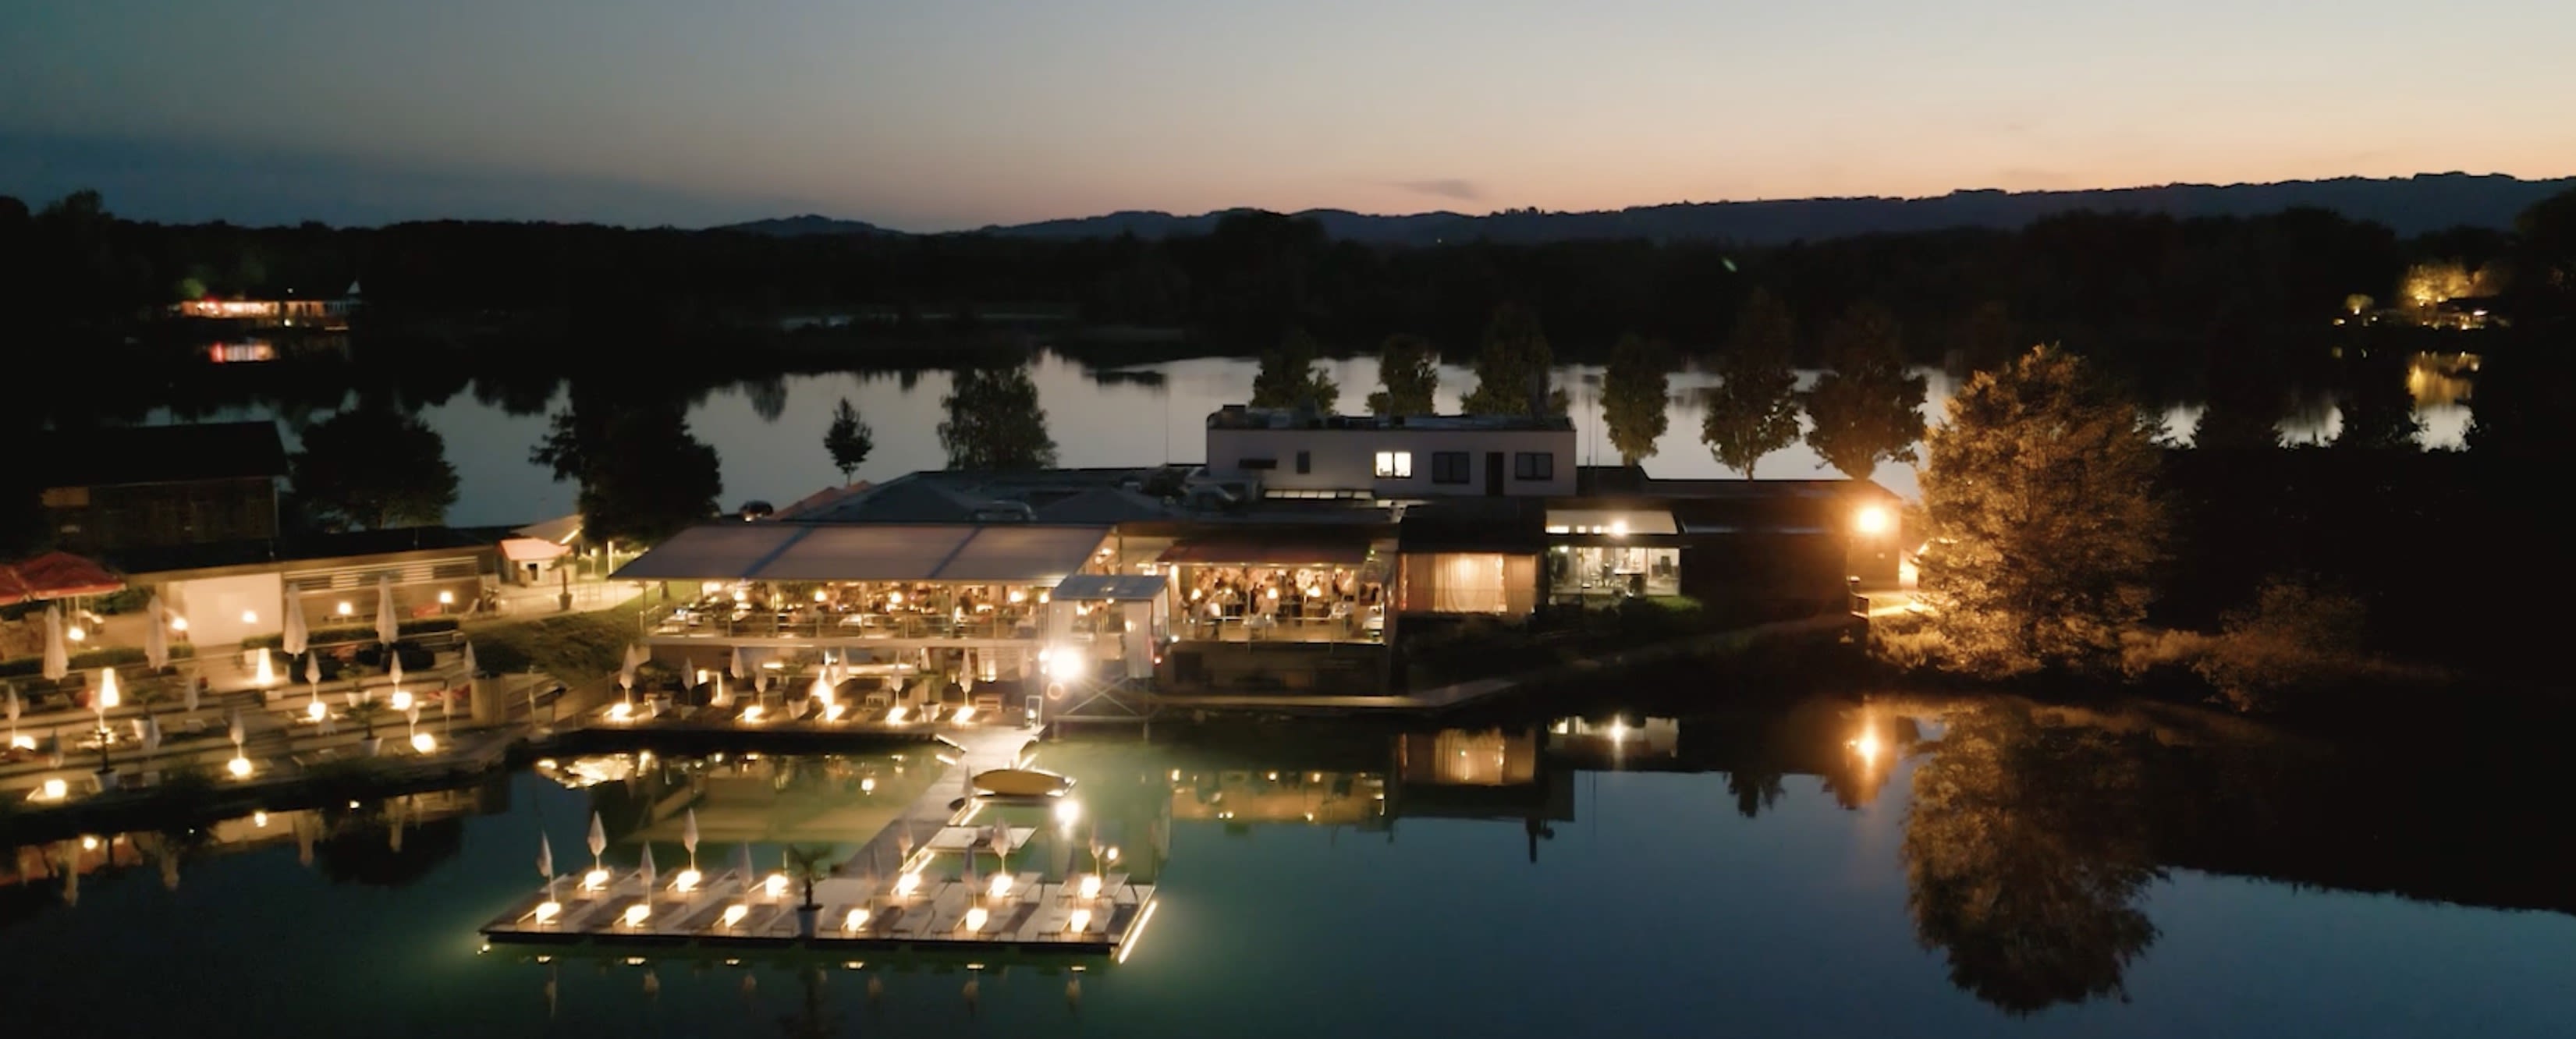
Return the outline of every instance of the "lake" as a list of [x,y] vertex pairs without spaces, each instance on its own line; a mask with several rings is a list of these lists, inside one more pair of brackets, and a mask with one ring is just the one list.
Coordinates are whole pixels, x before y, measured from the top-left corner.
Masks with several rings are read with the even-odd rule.
[[781,840],[830,841],[847,853],[877,824],[876,802],[910,792],[887,756],[679,762],[614,755],[517,771],[479,787],[386,805],[227,823],[193,849],[153,834],[106,837],[72,894],[23,848],[0,900],[0,1006],[15,1034],[740,1035],[800,1034],[1395,1035],[1563,1036],[1580,1034],[2561,1036],[2576,1033],[2564,966],[2576,958],[2568,852],[2525,837],[2554,780],[2547,766],[2318,748],[2249,728],[2169,725],[2171,713],[2037,711],[2024,703],[1832,696],[1666,717],[1593,708],[1581,718],[1505,712],[1444,731],[1329,722],[1238,723],[1044,742],[1036,762],[1076,777],[1085,817],[1031,848],[1019,868],[1061,871],[1096,836],[1157,882],[1159,911],[1128,955],[984,965],[897,954],[858,964],[665,949],[634,960],[585,948],[480,947],[476,927],[533,888],[540,833],[565,871],[584,868],[583,834],[594,811],[608,819],[611,864],[631,866],[647,838],[666,873],[685,861],[674,819],[683,803],[705,812],[704,860],[729,863],[742,840],[767,869]]
[[[690,410],[693,433],[716,448],[722,462],[725,508],[758,498],[782,506],[839,481],[820,442],[836,403],[847,397],[872,426],[876,449],[856,477],[879,482],[911,471],[944,467],[946,457],[937,436],[950,376],[933,370],[916,374],[873,372],[785,376],[783,409],[764,419],[746,385],[715,391]],[[1032,373],[1063,466],[1109,467],[1202,461],[1205,416],[1221,406],[1247,400],[1258,364],[1247,358],[1208,357],[1099,370],[1048,352],[1032,364]],[[460,526],[521,524],[572,512],[575,490],[528,461],[528,451],[546,432],[544,414],[514,415],[468,391],[422,413],[444,435],[449,459],[460,473],[460,498],[447,519]],[[1731,477],[1698,438],[1704,412],[1698,393],[1716,379],[1697,367],[1673,374],[1668,428],[1644,468],[1665,478]],[[2428,448],[2459,445],[2469,418],[2465,382],[2428,367],[2410,382]],[[1569,389],[1584,463],[1617,464],[1601,419],[1599,366],[1559,366],[1554,383]],[[2331,439],[2340,424],[2331,397],[2312,395],[2290,403],[2279,429],[2291,443]],[[1361,358],[1326,361],[1345,410],[1357,409],[1377,381],[1375,360]],[[1803,443],[1763,458],[1757,475],[1784,478],[1832,475]],[[196,419],[285,418],[290,450],[295,429],[323,414],[279,414],[271,407],[221,410]],[[1442,366],[1438,403],[1449,412],[1476,379],[1465,367]],[[1938,369],[1920,369],[1929,381],[1925,418],[1937,422],[1957,380]],[[1873,478],[1901,494],[1915,496],[1914,474],[1904,466],[1882,466]],[[2185,440],[2200,411],[2195,405],[2174,405],[2163,410],[2168,430]]]

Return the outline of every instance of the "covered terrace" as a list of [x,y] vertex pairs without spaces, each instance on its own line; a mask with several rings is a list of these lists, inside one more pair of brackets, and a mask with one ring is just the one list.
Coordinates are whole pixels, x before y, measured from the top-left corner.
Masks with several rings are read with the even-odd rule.
[[989,643],[1035,643],[1043,634],[1042,608],[1054,586],[1075,573],[1096,572],[1108,565],[1110,527],[1016,524],[818,524],[747,522],[693,527],[644,553],[612,575],[617,580],[664,583],[670,597],[643,612],[644,633],[654,643],[666,645],[848,646],[896,643],[961,646]]

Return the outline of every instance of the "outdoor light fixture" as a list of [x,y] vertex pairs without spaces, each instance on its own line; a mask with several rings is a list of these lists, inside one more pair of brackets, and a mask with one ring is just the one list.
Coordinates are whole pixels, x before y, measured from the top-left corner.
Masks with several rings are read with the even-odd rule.
[[307,716],[312,720],[318,722],[326,715],[327,709],[320,700],[316,699],[309,702],[306,711]]
[[760,724],[765,709],[760,705],[754,704],[746,707],[741,717],[741,721],[746,724]]
[[1087,931],[1091,916],[1089,909],[1079,909],[1071,913],[1068,922],[1067,931],[1074,933],[1079,933]]
[[694,890],[702,880],[702,874],[698,869],[691,868],[682,870],[675,878],[674,890],[684,893]]
[[958,708],[951,720],[957,723],[964,723],[970,721],[977,709],[971,705],[966,705]]
[[904,722],[908,711],[904,706],[898,705],[889,710],[886,720],[888,724],[900,724]]
[[609,880],[609,873],[605,869],[595,868],[584,875],[582,886],[585,890],[598,890],[604,888]]
[[342,617],[347,617],[353,615],[354,611],[353,604],[347,601],[339,601],[335,607],[335,614]]
[[67,797],[68,787],[65,780],[58,778],[46,779],[36,792],[35,801],[61,801]]
[[254,625],[258,623],[258,615],[256,611],[252,610],[244,610],[241,615],[241,620],[244,625]]
[[973,907],[968,910],[962,922],[963,929],[970,932],[979,931],[984,927],[988,919],[988,912],[983,907]]
[[1863,507],[1856,512],[1854,518],[1854,527],[1857,532],[1866,535],[1878,535],[1890,532],[1894,525],[1894,517],[1884,506],[1871,505]]
[[543,924],[551,923],[561,913],[562,907],[559,902],[547,901],[537,906],[533,916],[536,923]]
[[269,814],[264,810],[256,810],[252,817],[255,828],[264,828],[268,825],[270,818]]
[[610,721],[621,722],[629,721],[632,717],[633,711],[633,704],[622,701],[608,708],[607,717]]
[[99,839],[93,835],[84,835],[81,839],[81,843],[83,851],[95,851],[100,845]]
[[1060,798],[1053,808],[1053,816],[1058,823],[1069,826],[1075,822],[1080,816],[1081,807],[1078,802],[1070,799]]
[[77,624],[67,628],[65,634],[67,639],[73,642],[80,642],[85,641],[87,634],[86,630]]
[[450,591],[441,590],[437,595],[437,600],[442,606],[453,605],[455,600],[454,593]]
[[1105,856],[1106,860],[1113,863],[1118,861],[1120,853],[1117,847],[1113,846],[1105,850]]
[[1005,896],[1009,891],[1012,881],[1011,875],[1007,873],[997,872],[988,885],[987,891],[990,898],[1000,899]]
[[1102,886],[1102,879],[1097,873],[1083,876],[1078,888],[1081,897],[1085,899],[1095,899],[1099,896]]
[[916,891],[921,879],[919,873],[907,873],[899,876],[892,891],[899,897],[908,897]]
[[872,794],[876,785],[876,780],[872,777],[863,777],[860,782],[860,789],[863,794]]
[[650,903],[638,903],[628,908],[625,912],[623,917],[624,921],[629,928],[640,927],[649,918],[651,911]]
[[183,617],[174,615],[169,618],[169,629],[174,632],[183,633],[188,630],[188,621]]
[[247,778],[252,774],[253,765],[246,757],[236,756],[229,760],[226,765],[226,772],[236,778]]
[[423,732],[413,734],[410,739],[410,743],[416,752],[423,754],[427,754],[433,751],[436,745],[433,737],[430,733]]
[[1079,651],[1068,648],[1056,650],[1049,654],[1045,662],[1046,673],[1052,679],[1058,681],[1069,681],[1082,676],[1085,666],[1085,660]]
[[904,598],[903,594],[899,591],[890,591],[887,596],[888,605],[901,605]]
[[749,911],[749,906],[745,904],[734,904],[726,908],[722,914],[721,921],[722,926],[729,928],[736,926],[746,917]]
[[818,589],[813,594],[813,600],[817,603],[823,603],[827,601],[828,597],[825,591]]
[[403,690],[397,689],[391,695],[389,703],[392,710],[402,712],[410,710],[414,703],[413,693]]
[[782,896],[789,879],[782,873],[771,875],[764,880],[763,885],[766,894],[772,898],[777,898]]

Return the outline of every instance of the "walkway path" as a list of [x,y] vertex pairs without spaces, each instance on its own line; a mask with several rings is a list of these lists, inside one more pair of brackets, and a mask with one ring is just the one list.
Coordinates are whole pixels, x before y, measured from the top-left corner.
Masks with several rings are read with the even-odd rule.
[[839,869],[843,876],[873,876],[881,879],[892,878],[905,869],[907,855],[923,847],[962,811],[953,803],[972,794],[971,777],[983,771],[1016,766],[1022,750],[1036,737],[1032,730],[1013,728],[961,728],[942,731],[941,735],[963,750],[947,771],[897,814],[896,818],[849,857]]

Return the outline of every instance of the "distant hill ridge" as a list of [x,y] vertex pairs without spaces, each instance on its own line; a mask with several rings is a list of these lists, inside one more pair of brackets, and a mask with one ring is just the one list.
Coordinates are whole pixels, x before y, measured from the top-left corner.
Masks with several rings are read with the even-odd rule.
[[[1664,204],[1594,212],[1503,211],[1480,216],[1444,211],[1402,215],[1376,215],[1321,208],[1293,214],[1319,221],[1331,237],[1369,243],[1426,245],[1448,240],[1527,242],[1614,238],[1722,240],[1754,245],[1962,227],[2016,228],[2044,216],[2075,210],[2158,212],[2181,217],[2258,215],[2296,207],[2315,207],[2382,224],[2408,236],[2460,226],[2506,228],[2530,204],[2576,185],[2576,177],[2537,180],[2453,172],[2398,178],[2345,178],[2234,185],[2180,184],[2149,187],[2053,191],[1963,190],[1928,198],[1866,197]],[[1137,211],[982,228],[981,233],[1055,239],[1135,235],[1144,239],[1207,233],[1230,210],[1191,215]],[[779,235],[896,233],[864,223],[809,215],[733,225],[732,229]]]

